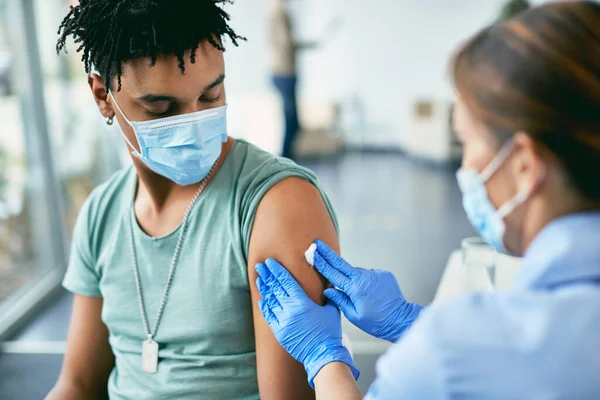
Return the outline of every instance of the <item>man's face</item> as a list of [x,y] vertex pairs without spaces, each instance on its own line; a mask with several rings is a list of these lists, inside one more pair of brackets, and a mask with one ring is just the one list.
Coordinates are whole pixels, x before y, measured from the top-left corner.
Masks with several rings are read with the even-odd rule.
[[[115,76],[112,86],[114,89],[112,94],[123,112],[129,121],[137,122],[196,112],[225,105],[226,99],[224,84],[224,54],[206,41],[200,44],[195,57],[195,63],[191,64],[189,50],[185,55],[185,74],[181,73],[179,62],[175,56],[158,56],[155,66],[150,66],[150,61],[145,57],[124,62],[121,80],[121,90],[117,92],[118,84]],[[103,115],[107,117],[115,116],[127,139],[139,150],[133,130],[120,113],[110,96],[105,97],[104,103],[97,98],[103,91],[95,89],[96,82],[91,82],[92,90]]]

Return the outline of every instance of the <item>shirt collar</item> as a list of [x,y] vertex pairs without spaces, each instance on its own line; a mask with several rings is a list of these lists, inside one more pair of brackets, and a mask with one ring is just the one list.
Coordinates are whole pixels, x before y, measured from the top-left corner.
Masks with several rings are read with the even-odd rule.
[[523,265],[512,287],[517,289],[550,288],[576,282],[600,282],[600,212],[590,212],[569,215],[551,222],[539,233],[527,250],[523,259]]

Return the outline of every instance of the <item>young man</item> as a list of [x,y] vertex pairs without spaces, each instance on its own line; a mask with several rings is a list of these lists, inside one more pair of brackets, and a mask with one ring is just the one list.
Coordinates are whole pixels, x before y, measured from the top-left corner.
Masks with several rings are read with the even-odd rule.
[[325,282],[304,261],[303,252],[317,236],[338,248],[335,216],[314,175],[286,160],[278,159],[245,142],[226,136],[226,102],[223,45],[225,38],[236,44],[241,38],[228,25],[229,17],[221,7],[225,0],[80,0],[61,23],[58,50],[64,50],[67,37],[73,37],[81,50],[92,94],[108,125],[117,120],[134,165],[116,175],[94,191],[82,209],[73,236],[72,255],[63,286],[75,294],[67,351],[61,375],[48,399],[91,399],[109,396],[113,399],[304,399],[313,397],[304,369],[279,346],[256,305],[259,298],[254,265],[270,257],[282,260],[316,302],[321,300]]

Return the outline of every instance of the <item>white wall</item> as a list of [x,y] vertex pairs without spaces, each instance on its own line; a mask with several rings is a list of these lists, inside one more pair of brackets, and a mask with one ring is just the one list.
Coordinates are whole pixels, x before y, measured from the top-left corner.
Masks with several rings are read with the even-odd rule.
[[[408,103],[418,98],[451,99],[452,92],[448,82],[448,60],[457,45],[494,18],[504,2],[500,0],[291,0],[291,6],[297,21],[298,35],[306,39],[318,39],[330,20],[338,17],[344,22],[341,27],[322,48],[301,57],[301,93],[306,96],[318,95],[344,102],[357,94],[364,104],[368,126],[366,143],[400,147],[408,124]],[[267,39],[267,0],[238,0],[230,9],[232,17],[232,26],[250,40],[236,49],[230,46],[227,55],[229,92],[256,93],[270,90],[269,79],[269,49]]]

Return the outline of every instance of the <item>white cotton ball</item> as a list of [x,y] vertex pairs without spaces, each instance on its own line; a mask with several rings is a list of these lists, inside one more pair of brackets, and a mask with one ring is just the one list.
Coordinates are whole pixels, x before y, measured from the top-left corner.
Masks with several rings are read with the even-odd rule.
[[314,258],[315,252],[317,248],[316,244],[312,243],[314,244],[311,244],[307,251],[305,253],[305,258],[308,264],[314,267]]

